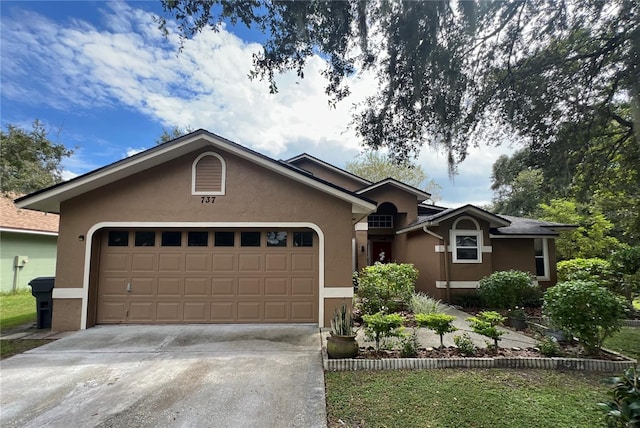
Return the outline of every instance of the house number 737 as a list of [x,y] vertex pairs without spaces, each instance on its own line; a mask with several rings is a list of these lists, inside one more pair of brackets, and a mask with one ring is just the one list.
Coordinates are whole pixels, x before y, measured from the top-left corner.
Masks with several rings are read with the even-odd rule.
[[204,204],[212,204],[214,203],[216,198],[211,196],[202,196],[201,199],[201,203]]

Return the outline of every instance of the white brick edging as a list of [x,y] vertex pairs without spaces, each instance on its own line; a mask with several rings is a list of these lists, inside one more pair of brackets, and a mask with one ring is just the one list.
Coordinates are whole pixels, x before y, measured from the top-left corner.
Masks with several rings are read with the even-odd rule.
[[559,370],[586,371],[591,372],[619,372],[636,365],[636,360],[622,361],[614,361],[591,359],[567,358],[556,357],[550,358],[515,357],[480,358],[402,358],[380,359],[327,359],[325,350],[323,361],[325,371],[388,370],[413,370],[455,368],[505,368]]

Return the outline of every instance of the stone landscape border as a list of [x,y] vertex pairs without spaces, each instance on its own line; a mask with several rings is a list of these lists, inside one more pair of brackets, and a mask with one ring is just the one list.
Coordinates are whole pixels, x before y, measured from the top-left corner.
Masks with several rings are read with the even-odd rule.
[[471,357],[463,358],[401,358],[379,359],[329,359],[324,351],[324,371],[390,370],[416,370],[454,368],[476,368],[480,369],[497,368],[525,369],[563,370],[593,372],[620,372],[637,364],[635,360],[619,361],[555,357],[549,358],[517,357],[475,358]]

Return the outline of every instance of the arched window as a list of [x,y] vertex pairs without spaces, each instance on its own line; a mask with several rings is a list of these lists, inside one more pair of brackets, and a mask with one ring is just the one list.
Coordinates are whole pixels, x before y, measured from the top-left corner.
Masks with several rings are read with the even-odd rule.
[[473,217],[463,216],[455,220],[450,231],[450,239],[454,263],[482,263],[483,233],[478,223]]
[[192,195],[225,195],[226,166],[224,160],[219,154],[212,152],[206,152],[199,155],[194,161],[192,167]]

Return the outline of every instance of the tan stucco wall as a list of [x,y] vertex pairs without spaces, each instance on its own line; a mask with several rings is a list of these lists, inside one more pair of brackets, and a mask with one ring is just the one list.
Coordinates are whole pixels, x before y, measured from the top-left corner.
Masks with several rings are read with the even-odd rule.
[[520,239],[492,239],[493,251],[493,263],[494,271],[517,270],[529,272],[535,276],[535,258],[533,240],[524,238]]
[[406,252],[404,257],[406,261],[413,264],[419,270],[419,276],[416,282],[416,291],[420,291],[435,297],[440,298],[439,293],[435,285],[435,281],[444,279],[442,253],[435,253],[435,246],[442,244],[438,239],[419,230],[419,231],[404,235],[406,242]]
[[406,215],[402,215],[396,216],[396,224],[394,224],[394,229],[399,229],[417,220],[417,197],[396,187],[389,184],[376,188],[365,193],[362,195],[377,202],[379,207],[382,203],[389,202],[394,204],[397,209],[398,213],[406,213]]
[[[90,228],[100,222],[274,222],[309,222],[318,225],[325,234],[325,287],[349,287],[351,283],[351,204],[280,175],[236,156],[217,149],[196,151],[159,166],[61,203],[60,233],[58,243],[58,261],[56,273],[56,288],[81,288],[83,281],[85,245],[88,240],[80,241],[78,236],[87,235]],[[217,197],[214,204],[202,204],[200,196],[191,196],[191,168],[193,160],[203,151],[213,151],[222,155],[226,163],[226,195]],[[66,308],[70,302],[59,303],[60,299],[55,299],[53,319],[54,325],[58,330],[73,330],[79,327],[79,315],[70,316],[58,308]]]
[[348,177],[307,159],[301,159],[291,163],[294,165],[311,173],[316,177],[332,183],[350,191],[355,191],[366,186],[366,185],[357,180]]

